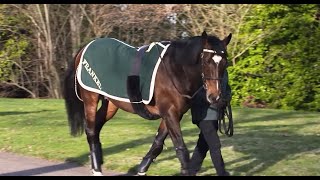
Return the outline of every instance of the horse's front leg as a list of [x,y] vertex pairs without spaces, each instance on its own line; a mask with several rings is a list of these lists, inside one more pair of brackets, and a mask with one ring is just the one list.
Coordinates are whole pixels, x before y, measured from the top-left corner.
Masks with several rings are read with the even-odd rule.
[[166,138],[168,134],[168,131],[166,127],[165,122],[166,121],[162,120],[158,129],[156,136],[152,145],[149,151],[145,156],[138,167],[138,175],[142,176],[145,175],[149,168],[151,164],[163,150],[164,141]]
[[184,142],[182,135],[181,126],[180,128],[180,123],[179,123],[182,117],[182,115],[179,115],[173,111],[169,111],[167,116],[163,117],[164,120],[170,136],[174,145],[176,152],[176,154],[181,164],[181,175],[190,175],[189,170],[189,165],[190,157],[189,152]]
[[101,166],[103,162],[102,149],[100,141],[100,133],[101,129],[105,122],[106,112],[107,108],[107,104],[106,100],[102,100],[102,105],[98,112],[96,111],[97,107],[98,99],[98,95],[94,95],[94,96],[89,97],[86,99],[84,98],[85,113],[86,121],[85,131],[87,136],[87,141],[89,145],[90,151],[91,166],[93,175],[102,175],[102,171]]

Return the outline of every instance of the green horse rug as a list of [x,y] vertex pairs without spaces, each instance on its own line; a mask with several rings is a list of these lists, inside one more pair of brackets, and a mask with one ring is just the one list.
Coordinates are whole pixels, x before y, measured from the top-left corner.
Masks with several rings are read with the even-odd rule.
[[[125,102],[140,103],[149,104],[152,99],[154,90],[155,79],[160,62],[170,44],[166,43],[156,42],[137,48],[113,38],[99,38],[92,41],[84,48],[78,68],[76,77],[81,87],[89,91],[94,92],[113,99]],[[139,77],[139,81],[134,81],[136,88],[141,92],[142,100],[135,102],[129,99],[127,83],[128,78],[133,76]]]

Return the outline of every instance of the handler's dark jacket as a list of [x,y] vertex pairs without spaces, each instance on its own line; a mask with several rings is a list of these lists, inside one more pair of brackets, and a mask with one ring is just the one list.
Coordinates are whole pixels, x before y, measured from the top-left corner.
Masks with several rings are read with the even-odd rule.
[[[206,99],[206,91],[204,88],[198,92],[193,99],[191,108],[192,120],[193,124],[197,124],[202,120],[217,120],[218,114],[217,108],[218,108],[216,104],[214,104],[210,105],[208,101]],[[222,91],[222,99],[228,101],[232,100],[231,99],[231,89],[228,83],[228,73],[226,69],[221,83]]]

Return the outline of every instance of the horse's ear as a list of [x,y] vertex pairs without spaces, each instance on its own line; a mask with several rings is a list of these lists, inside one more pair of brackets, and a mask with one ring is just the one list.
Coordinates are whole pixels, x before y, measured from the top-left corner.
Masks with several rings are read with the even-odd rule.
[[201,36],[202,37],[202,41],[203,45],[205,45],[207,41],[207,36],[208,36],[205,30],[204,30]]
[[232,33],[230,33],[227,37],[223,39],[223,42],[226,47],[229,43],[232,37]]
[[207,38],[207,34],[206,31],[203,31],[202,36],[202,38]]

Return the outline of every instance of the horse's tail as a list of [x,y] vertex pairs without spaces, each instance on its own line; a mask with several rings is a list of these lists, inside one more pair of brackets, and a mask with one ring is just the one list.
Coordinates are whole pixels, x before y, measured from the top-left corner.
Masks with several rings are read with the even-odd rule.
[[68,69],[67,69],[64,81],[64,96],[66,109],[68,117],[69,126],[70,128],[70,132],[72,136],[79,136],[83,134],[84,130],[85,115],[84,114],[84,106],[83,102],[79,99],[76,93],[77,90],[75,84],[76,83],[75,76],[76,71],[75,66],[75,60],[69,64],[69,65]]

